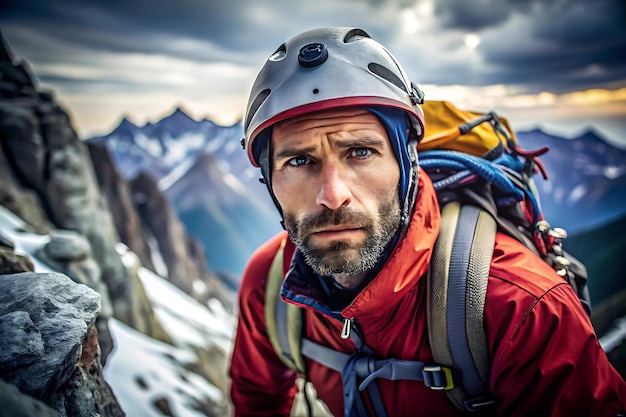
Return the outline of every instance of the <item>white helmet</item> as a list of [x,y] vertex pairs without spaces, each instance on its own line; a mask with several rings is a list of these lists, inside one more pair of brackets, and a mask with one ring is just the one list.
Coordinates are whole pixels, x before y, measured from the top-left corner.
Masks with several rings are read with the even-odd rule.
[[[258,75],[252,88],[245,116],[245,138],[241,140],[253,165],[260,166],[258,152],[262,144],[254,142],[264,130],[283,120],[309,112],[349,106],[379,106],[400,109],[408,114],[413,131],[413,138],[419,140],[423,137],[424,125],[424,115],[418,104],[423,103],[423,94],[416,85],[409,82],[403,70],[389,51],[373,39],[363,30],[354,28],[322,28],[302,33],[292,38],[278,48],[269,58]],[[268,136],[262,135],[263,140],[269,140]]]

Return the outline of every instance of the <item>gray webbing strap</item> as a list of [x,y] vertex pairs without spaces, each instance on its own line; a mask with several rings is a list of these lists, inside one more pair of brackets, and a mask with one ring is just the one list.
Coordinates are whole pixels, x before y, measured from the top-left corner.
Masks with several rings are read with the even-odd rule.
[[[477,221],[469,261],[470,261],[467,274],[467,286],[470,290],[466,294],[466,319],[469,344],[474,363],[477,368],[484,389],[483,394],[488,392],[488,384],[491,365],[487,339],[484,329],[484,314],[488,280],[493,254],[497,224],[493,217],[485,211],[480,210]],[[468,205],[466,209],[474,208]]]
[[434,251],[429,272],[428,295],[429,336],[435,362],[461,371],[462,386],[446,392],[459,409],[476,411],[476,404],[484,405],[485,397],[489,394],[488,381],[490,365],[488,347],[483,325],[484,309],[488,278],[496,232],[496,222],[488,213],[474,206],[462,206],[458,202],[449,203],[443,208],[440,232]]
[[[485,252],[479,249],[474,250],[474,238],[481,238],[482,233],[479,228],[479,217],[481,210],[473,206],[462,206],[460,213],[451,254],[449,274],[448,299],[448,336],[453,362],[463,370],[462,375],[463,386],[467,394],[471,396],[482,395],[488,391],[486,385],[487,379],[483,380],[479,368],[479,364],[475,364],[475,356],[481,361],[483,366],[489,363],[481,358],[482,352],[476,352],[472,355],[472,347],[485,350],[487,345],[483,327],[484,305],[491,254],[490,252],[486,268],[481,264],[483,258],[476,259],[476,255],[481,255]],[[479,342],[472,343],[477,337]]]
[[304,338],[301,346],[303,355],[341,374],[343,383],[345,412],[346,416],[362,416],[365,409],[358,391],[368,390],[377,416],[387,416],[376,384],[371,384],[377,377],[393,381],[400,380],[406,380],[423,381],[427,387],[436,390],[443,390],[453,385],[450,369],[444,369],[437,365],[430,365],[420,361],[412,361],[393,359],[374,359],[369,349],[365,345],[363,350],[350,354],[344,353]]

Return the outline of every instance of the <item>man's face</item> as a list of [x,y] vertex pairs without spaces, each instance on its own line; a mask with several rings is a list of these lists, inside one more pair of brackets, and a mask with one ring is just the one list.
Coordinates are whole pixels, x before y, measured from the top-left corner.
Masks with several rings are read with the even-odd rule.
[[398,192],[399,166],[385,129],[376,116],[364,109],[348,108],[314,113],[289,119],[274,126],[272,136],[272,188],[283,210],[285,225],[290,237],[303,253],[309,265],[320,275],[347,274],[352,275],[361,274],[374,267],[400,225],[401,214]]

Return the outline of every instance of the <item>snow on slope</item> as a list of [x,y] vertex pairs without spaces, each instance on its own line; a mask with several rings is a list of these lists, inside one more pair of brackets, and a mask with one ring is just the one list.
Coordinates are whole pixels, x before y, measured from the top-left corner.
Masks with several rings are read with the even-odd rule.
[[110,319],[109,326],[116,346],[107,359],[107,363],[103,371],[104,377],[113,390],[122,408],[128,416],[162,417],[163,413],[154,405],[154,401],[160,398],[166,398],[173,414],[178,417],[202,417],[206,415],[193,408],[194,399],[213,398],[217,403],[222,399],[223,393],[200,376],[184,369],[183,364],[194,362],[195,356],[190,351],[172,346],[155,340],[138,332],[115,319]]
[[[165,398],[176,417],[201,417],[206,415],[194,409],[193,404],[207,398],[219,403],[224,399],[224,393],[201,376],[185,369],[185,365],[194,362],[196,356],[189,347],[194,346],[202,347],[215,344],[226,353],[230,351],[236,320],[226,311],[218,300],[212,300],[205,306],[195,301],[163,278],[141,267],[139,274],[157,316],[174,341],[175,347],[153,339],[129,327],[114,318],[109,321],[109,326],[114,342],[114,348],[107,360],[103,373],[127,416],[162,417],[163,413],[155,407],[154,400]],[[28,228],[24,222],[4,207],[0,205],[0,232],[15,244],[15,253],[27,256],[34,262],[36,272],[55,272],[49,266],[39,260],[34,254],[50,240],[49,236],[25,232]],[[123,262],[136,262],[136,256],[121,244],[118,250],[126,250],[123,254]]]

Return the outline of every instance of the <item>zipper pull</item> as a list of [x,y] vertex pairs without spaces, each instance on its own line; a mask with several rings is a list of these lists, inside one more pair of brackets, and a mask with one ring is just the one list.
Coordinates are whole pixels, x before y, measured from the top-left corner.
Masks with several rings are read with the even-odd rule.
[[341,333],[341,338],[345,340],[345,339],[349,339],[352,328],[352,323],[354,319],[353,318],[349,319],[347,317],[344,321]]

